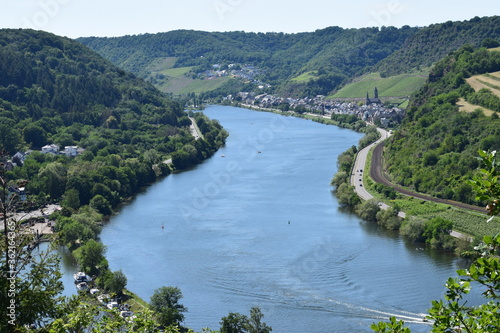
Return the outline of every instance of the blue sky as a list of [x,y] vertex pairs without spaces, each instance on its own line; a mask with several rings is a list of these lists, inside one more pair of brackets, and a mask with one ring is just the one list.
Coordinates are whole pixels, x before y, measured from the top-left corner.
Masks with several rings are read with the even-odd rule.
[[208,31],[286,32],[288,33],[312,31],[330,26],[339,26],[345,28],[357,28],[373,26],[427,26],[434,23],[469,20],[475,16],[487,16],[500,15],[500,0],[483,0],[478,2],[459,0],[419,0],[348,1],[330,0],[160,0],[122,0],[118,1],[104,0],[0,0],[0,28],[31,28],[48,31],[73,38],[85,36],[117,36],[146,33],[164,32],[179,29],[188,29]]

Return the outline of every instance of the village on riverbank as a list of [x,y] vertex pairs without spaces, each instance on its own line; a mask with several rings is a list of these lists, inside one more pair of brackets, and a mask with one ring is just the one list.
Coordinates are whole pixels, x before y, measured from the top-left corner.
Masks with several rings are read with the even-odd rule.
[[230,95],[226,96],[224,100],[228,103],[239,103],[246,107],[265,109],[272,109],[279,110],[283,112],[312,113],[320,115],[329,118],[333,114],[340,114],[353,115],[369,123],[373,123],[385,128],[394,127],[401,123],[405,113],[405,109],[394,106],[388,106],[382,102],[378,95],[378,91],[375,86],[372,99],[367,91],[366,99],[357,101],[349,101],[325,98],[327,97],[320,95],[314,97],[294,98],[290,97],[286,98],[268,94],[261,94],[257,95],[253,92],[240,92],[237,96]]

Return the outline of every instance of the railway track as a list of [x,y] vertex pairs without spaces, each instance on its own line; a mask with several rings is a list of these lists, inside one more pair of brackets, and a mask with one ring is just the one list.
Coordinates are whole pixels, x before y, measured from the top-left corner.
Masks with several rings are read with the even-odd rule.
[[398,185],[391,183],[387,178],[383,170],[383,158],[384,140],[373,149],[370,171],[370,176],[376,183],[380,183],[388,186],[392,188],[396,191],[404,195],[415,197],[421,199],[428,201],[445,204],[464,209],[471,210],[482,213],[486,214],[486,209],[482,207],[470,205],[450,200],[442,199],[433,197],[423,194],[416,192],[411,191]]

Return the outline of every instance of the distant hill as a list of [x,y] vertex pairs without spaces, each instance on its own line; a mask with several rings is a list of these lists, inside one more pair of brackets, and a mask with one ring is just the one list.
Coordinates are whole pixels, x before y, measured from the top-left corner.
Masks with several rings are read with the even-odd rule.
[[[210,32],[180,30],[163,33],[109,38],[85,37],[78,40],[96,51],[120,67],[152,82],[161,89],[172,93],[207,92],[217,89],[221,93],[234,93],[231,89],[240,86],[233,84],[226,84],[228,79],[199,82],[204,80],[199,75],[216,64],[223,67],[231,64],[252,65],[260,70],[255,80],[239,79],[244,82],[254,82],[253,87],[265,84],[271,85],[265,91],[284,96],[297,96],[332,95],[354,78],[363,74],[379,72],[382,77],[419,72],[467,43],[480,47],[486,38],[500,40],[500,17],[492,16],[460,22],[448,22],[420,28],[405,26],[399,29],[394,27],[351,29],[331,27],[306,33],[291,34],[277,33]],[[172,76],[161,73],[167,69],[192,67],[189,71],[179,76]]]
[[[149,34],[111,38],[101,38],[91,37],[77,39],[124,69],[129,70],[144,78],[150,78],[153,72],[151,64],[156,64],[156,71],[163,60],[164,66],[161,70],[193,66],[193,73],[199,73],[212,69],[212,65],[247,64],[254,66],[261,71],[256,79],[273,86],[275,91],[285,94],[299,94],[306,95],[319,93],[326,94],[335,89],[348,78],[364,72],[367,67],[375,64],[395,51],[412,35],[419,29],[404,27],[399,29],[392,27],[385,28],[343,29],[336,26],[309,33],[289,34],[280,33],[208,32],[182,30],[156,34]],[[293,78],[310,71],[315,71],[310,79],[304,82],[293,82]],[[166,81],[156,78],[155,84],[162,86]],[[163,59],[175,59],[175,63]]]
[[450,21],[440,24],[434,24],[419,30],[419,31],[405,41],[401,48],[377,64],[374,69],[381,72],[382,76],[389,76],[411,72],[415,70],[431,66],[446,56],[451,52],[458,50],[461,46],[468,44],[478,47],[487,39],[500,40],[500,16],[482,17],[476,17],[468,21],[464,21],[454,22]]

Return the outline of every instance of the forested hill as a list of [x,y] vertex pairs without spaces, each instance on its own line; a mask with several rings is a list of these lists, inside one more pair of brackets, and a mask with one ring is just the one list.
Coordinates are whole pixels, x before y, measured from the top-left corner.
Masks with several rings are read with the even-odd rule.
[[[180,30],[163,33],[107,38],[86,37],[78,39],[117,65],[142,77],[151,77],[152,72],[163,73],[161,69],[172,68],[187,68],[186,77],[196,77],[195,74],[211,69],[214,64],[226,65],[231,64],[250,64],[260,71],[257,77],[260,81],[272,85],[270,92],[299,96],[322,94],[327,95],[336,90],[355,76],[374,71],[380,71],[385,75],[393,75],[412,71],[421,67],[427,67],[467,43],[477,46],[481,45],[486,38],[500,39],[500,17],[475,18],[469,21],[443,23],[421,28],[405,26],[401,28],[387,27],[377,28],[345,29],[338,27],[331,27],[306,33],[290,34],[278,33],[210,32]],[[161,63],[169,65],[162,67]]]
[[166,58],[174,58],[173,68],[194,66],[193,72],[201,72],[212,68],[213,64],[249,64],[258,68],[260,72],[258,79],[285,91],[290,84],[289,80],[303,73],[314,72],[314,79],[322,81],[313,93],[327,93],[335,89],[346,79],[361,73],[400,48],[403,43],[419,29],[407,27],[398,29],[393,27],[353,29],[343,29],[335,26],[309,33],[288,34],[280,33],[208,32],[183,30],[154,34],[149,34],[111,38],[101,38],[91,37],[78,39],[117,65],[142,77],[148,76],[153,62]]
[[[481,74],[495,82],[500,80],[496,72],[500,71],[500,52],[483,48],[475,48],[471,46],[465,46],[440,61],[432,68],[428,82],[415,96],[401,125],[388,142],[384,153],[387,169],[392,181],[414,190],[435,196],[473,204],[477,203],[468,182],[479,165],[478,156],[478,149],[487,151],[500,150],[500,121],[498,115],[500,111],[500,97],[487,88],[476,91],[465,80],[472,76]],[[464,100],[476,105],[475,111],[469,112],[462,111],[458,106],[464,104]],[[489,117],[483,113],[485,106],[491,110]],[[492,84],[488,87],[495,87],[498,91],[498,85]]]
[[100,126],[107,120],[106,116],[114,115],[118,119],[134,107],[141,107],[148,104],[163,110],[151,112],[151,116],[161,113],[169,119],[168,123],[174,126],[178,125],[177,118],[183,115],[181,107],[174,102],[165,98],[151,85],[120,69],[83,45],[72,40],[40,31],[24,30],[0,30],[0,99],[22,108],[12,114],[12,120],[22,121],[27,118],[43,123],[49,116],[53,122],[68,126],[75,122],[87,125]]
[[500,16],[493,16],[482,18],[476,17],[469,21],[457,22],[450,21],[440,24],[434,24],[420,30],[408,39],[401,48],[375,66],[375,70],[380,71],[383,76],[390,76],[410,72],[419,67],[428,67],[466,44],[470,44],[477,47],[491,39],[499,41],[500,37]]
[[[70,39],[39,31],[0,29],[0,148],[8,150],[10,157],[18,151],[37,150],[48,144],[57,144],[62,150],[66,146],[78,146],[86,151],[75,159],[67,159],[62,156],[44,155],[34,152],[28,166],[15,168],[9,174],[9,180],[30,179],[28,187],[31,194],[49,195],[51,199],[58,200],[68,190],[78,187],[80,191],[80,204],[85,205],[91,200],[93,183],[117,178],[116,171],[112,177],[108,170],[104,176],[97,170],[103,166],[126,167],[131,184],[110,184],[106,192],[113,193],[106,198],[114,205],[144,185],[155,180],[158,175],[169,171],[167,165],[158,162],[172,158],[175,166],[181,168],[197,163],[216,151],[224,142],[226,134],[217,122],[209,120],[199,112],[196,117],[205,139],[195,140],[189,129],[191,122],[181,105],[165,96],[150,84],[132,74],[127,73],[82,44]],[[59,169],[57,182],[42,172],[49,166]],[[66,182],[66,173],[71,169],[73,183]],[[18,165],[24,164],[17,158]],[[154,165],[159,165],[154,173]]]

